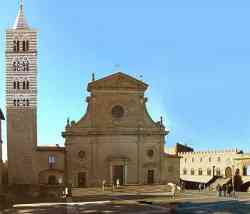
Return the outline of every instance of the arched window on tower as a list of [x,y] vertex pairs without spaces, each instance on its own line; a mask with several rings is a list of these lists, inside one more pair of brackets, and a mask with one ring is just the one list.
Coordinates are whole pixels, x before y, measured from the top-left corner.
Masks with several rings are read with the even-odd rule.
[[26,106],[26,100],[24,98],[22,101],[22,106]]
[[16,101],[16,106],[20,106],[20,100],[18,98]]
[[22,44],[22,49],[24,53],[26,50],[26,41],[23,41]]
[[29,100],[27,98],[26,102],[26,106],[29,106],[30,104]]
[[22,40],[22,48],[23,52],[25,52],[29,50],[29,41],[28,40],[24,40],[23,42]]
[[29,63],[27,59],[25,61],[24,60],[22,64],[23,68],[22,70],[25,71],[29,71]]
[[24,57],[23,60],[22,64],[23,68],[22,70],[25,71],[29,71],[29,61],[27,57]]
[[20,82],[18,80],[16,83],[16,89],[20,89]]
[[15,52],[19,52],[20,48],[20,41],[16,40],[14,40],[13,43],[13,51]]
[[29,42],[30,41],[26,40],[26,51],[29,51]]
[[26,89],[29,89],[29,81],[26,81]]
[[17,87],[16,81],[14,81],[13,84],[13,88],[16,89]]
[[26,89],[26,83],[27,82],[23,81],[23,89]]
[[13,105],[16,106],[17,104],[16,99],[13,100]]

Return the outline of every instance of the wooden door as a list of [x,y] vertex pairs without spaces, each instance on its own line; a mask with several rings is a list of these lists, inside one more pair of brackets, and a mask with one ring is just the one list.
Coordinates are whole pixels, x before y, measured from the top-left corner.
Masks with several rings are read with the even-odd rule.
[[86,187],[86,172],[80,172],[78,175],[78,186],[81,187]]
[[124,184],[124,167],[121,165],[117,166],[113,166],[113,182],[115,185],[118,178],[119,180],[120,185],[122,185]]
[[147,181],[148,179],[148,184],[153,184],[154,182],[154,170],[148,170],[148,174]]

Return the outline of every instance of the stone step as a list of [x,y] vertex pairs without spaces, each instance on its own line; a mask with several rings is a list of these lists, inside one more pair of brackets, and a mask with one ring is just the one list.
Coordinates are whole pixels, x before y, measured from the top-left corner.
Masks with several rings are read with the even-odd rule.
[[[171,191],[171,187],[166,185],[143,185],[141,186],[120,186],[119,188],[115,188],[114,191],[114,192],[127,193],[143,193],[162,192],[169,192]],[[102,188],[73,188],[72,191],[72,195],[75,196],[93,195],[100,194],[105,194],[112,193],[112,187],[105,187],[105,191],[103,192]]]

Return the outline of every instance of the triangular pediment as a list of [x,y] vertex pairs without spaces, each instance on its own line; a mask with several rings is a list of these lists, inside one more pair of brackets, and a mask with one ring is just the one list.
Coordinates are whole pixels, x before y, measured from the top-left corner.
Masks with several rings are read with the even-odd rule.
[[88,84],[88,91],[92,91],[93,89],[98,90],[127,90],[144,91],[147,89],[148,85],[141,81],[136,79],[135,78],[121,72],[119,72],[114,74],[113,74],[98,80],[92,82]]

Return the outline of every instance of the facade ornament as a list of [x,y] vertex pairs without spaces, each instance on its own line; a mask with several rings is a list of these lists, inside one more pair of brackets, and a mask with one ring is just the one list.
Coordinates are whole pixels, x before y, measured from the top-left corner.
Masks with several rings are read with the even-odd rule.
[[67,121],[66,128],[70,128],[70,118],[67,118]]

